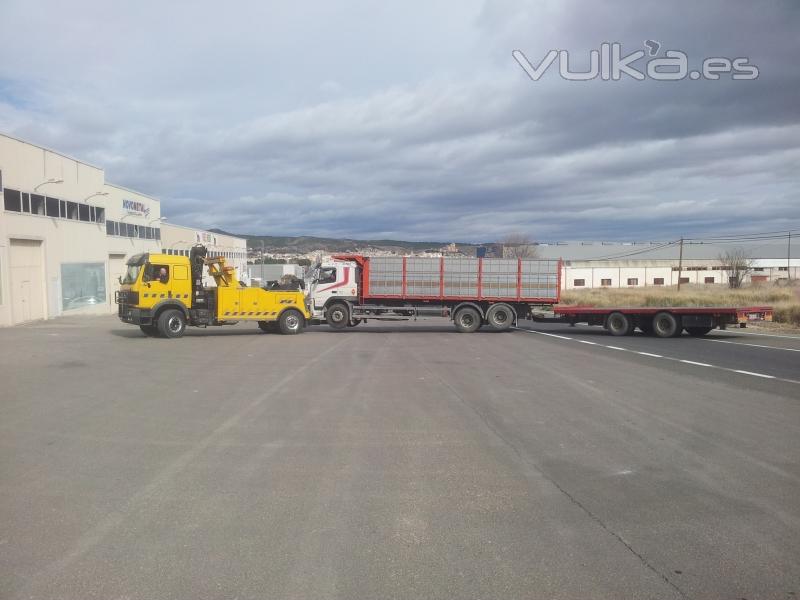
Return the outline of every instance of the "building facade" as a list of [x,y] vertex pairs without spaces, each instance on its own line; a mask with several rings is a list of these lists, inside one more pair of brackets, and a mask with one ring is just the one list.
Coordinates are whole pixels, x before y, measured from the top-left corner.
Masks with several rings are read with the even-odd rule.
[[[0,133],[0,298],[0,327],[68,314],[106,314],[115,311],[114,296],[128,256],[142,252],[187,251],[191,244],[208,240],[214,233],[174,226],[165,232],[159,199],[106,182],[104,171],[99,167]],[[240,264],[246,268],[245,240],[221,235],[211,249],[232,257],[242,255]],[[186,242],[182,245],[176,243],[175,236]]]

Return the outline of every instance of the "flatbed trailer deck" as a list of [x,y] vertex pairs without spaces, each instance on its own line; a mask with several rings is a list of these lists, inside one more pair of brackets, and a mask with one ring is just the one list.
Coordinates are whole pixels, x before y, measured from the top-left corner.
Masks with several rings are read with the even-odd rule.
[[690,335],[701,336],[718,327],[724,330],[729,324],[744,327],[750,322],[763,321],[772,321],[773,309],[768,306],[736,307],[624,307],[564,306],[554,305],[552,318],[542,318],[534,314],[534,320],[561,321],[573,325],[580,323],[603,326],[613,335],[630,335],[638,328],[645,333],[654,334],[660,337],[676,337],[686,330]]

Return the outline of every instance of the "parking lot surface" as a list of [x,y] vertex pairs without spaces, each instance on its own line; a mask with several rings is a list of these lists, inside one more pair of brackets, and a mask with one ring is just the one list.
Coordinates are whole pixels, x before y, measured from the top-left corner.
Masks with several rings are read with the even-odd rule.
[[317,326],[298,336],[263,334],[253,325],[191,331],[181,340],[152,339],[110,317],[64,318],[0,331],[0,598],[406,598],[723,599],[794,598],[800,590],[800,339],[727,331],[699,339],[612,338],[596,328],[521,323],[519,330],[458,335],[445,321],[384,325],[371,323],[340,332]]

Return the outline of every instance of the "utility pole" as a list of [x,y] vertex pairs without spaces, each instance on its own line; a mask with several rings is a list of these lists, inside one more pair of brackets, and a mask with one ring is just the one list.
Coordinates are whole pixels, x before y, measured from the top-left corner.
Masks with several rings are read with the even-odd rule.
[[680,239],[679,263],[678,277],[677,290],[680,291],[681,283],[682,263],[684,238],[682,236]]
[[788,237],[787,260],[787,283],[790,284],[791,282],[791,229],[788,233]]
[[264,272],[265,250],[265,243],[263,237],[261,240],[261,247],[262,251],[261,256],[261,266],[260,270],[261,280],[261,287],[264,287],[265,283],[264,276]]

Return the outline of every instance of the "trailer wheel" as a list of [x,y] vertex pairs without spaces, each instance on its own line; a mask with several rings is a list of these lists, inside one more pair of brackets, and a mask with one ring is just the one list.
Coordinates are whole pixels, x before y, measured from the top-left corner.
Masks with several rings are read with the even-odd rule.
[[326,319],[330,327],[337,329],[343,329],[347,327],[349,322],[349,313],[348,306],[341,302],[336,302],[328,307],[326,311]]
[[277,322],[273,321],[258,321],[258,325],[261,330],[266,333],[275,333],[278,329]]
[[672,337],[676,337],[680,335],[682,330],[680,319],[672,314],[667,312],[661,312],[656,314],[653,320],[653,329],[655,334],[659,337],[665,338]]
[[689,335],[695,337],[700,337],[705,335],[710,332],[714,328],[710,327],[687,327],[686,330]]
[[620,312],[612,312],[608,317],[606,321],[606,327],[611,334],[615,336],[622,336],[629,335],[633,332],[634,324],[632,320],[626,315]]
[[514,313],[512,308],[506,304],[493,304],[486,313],[486,320],[490,326],[499,331],[503,331],[507,330],[513,325],[514,319]]
[[278,320],[278,326],[281,333],[285,335],[293,335],[301,332],[302,330],[304,318],[300,312],[294,309],[288,309],[281,314]]
[[157,325],[151,325],[140,325],[140,329],[146,336],[151,337],[157,337],[159,334]]
[[458,310],[454,317],[454,323],[458,332],[465,333],[475,332],[481,326],[481,319],[478,311],[474,308],[468,306]]
[[158,331],[163,337],[170,338],[179,338],[183,336],[186,328],[186,321],[182,311],[175,309],[166,309],[159,315],[157,323]]

